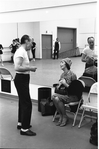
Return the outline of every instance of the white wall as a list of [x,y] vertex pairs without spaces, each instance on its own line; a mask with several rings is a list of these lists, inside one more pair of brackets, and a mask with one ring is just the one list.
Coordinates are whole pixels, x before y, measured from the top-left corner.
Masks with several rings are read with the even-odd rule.
[[11,44],[13,39],[17,38],[17,23],[2,23],[4,24],[0,24],[0,43],[5,47],[9,47]]
[[40,45],[40,40],[41,42],[40,37],[40,23],[38,22],[34,22],[33,25],[33,36],[32,36],[34,39],[36,43],[36,58],[41,58],[41,54]]
[[97,37],[96,22],[96,18],[87,18],[83,19],[79,19],[79,40],[80,38],[79,42],[79,46],[81,49],[84,48],[85,45],[89,43],[87,43],[87,38],[91,36],[93,36],[95,39],[95,45],[97,45]]
[[18,23],[18,38],[20,38],[24,35],[26,34],[30,36],[33,36],[33,23],[29,22],[26,22],[22,23]]

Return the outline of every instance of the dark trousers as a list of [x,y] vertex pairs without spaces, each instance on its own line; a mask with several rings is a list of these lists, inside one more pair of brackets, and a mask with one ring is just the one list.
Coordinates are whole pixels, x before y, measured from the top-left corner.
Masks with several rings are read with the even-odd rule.
[[59,51],[58,50],[54,50],[54,60],[56,55],[58,60],[59,56]]
[[22,128],[24,129],[28,129],[30,125],[31,117],[32,108],[32,104],[29,91],[29,85],[30,75],[28,74],[19,74],[17,72],[14,80],[15,87],[16,87],[19,99],[18,115],[18,122],[22,123]]
[[32,50],[32,54],[34,59],[35,59],[35,50],[36,49]]

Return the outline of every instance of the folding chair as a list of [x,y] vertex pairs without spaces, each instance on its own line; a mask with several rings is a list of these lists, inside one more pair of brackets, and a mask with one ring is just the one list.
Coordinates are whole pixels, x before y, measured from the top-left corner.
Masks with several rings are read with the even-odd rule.
[[92,85],[96,82],[93,78],[85,76],[82,76],[78,79],[81,80],[85,83],[85,87],[84,91],[86,92],[90,92],[89,91]]
[[3,75],[4,76],[10,76],[11,78],[11,80],[13,80],[13,76],[12,75],[8,69],[4,67],[0,67],[0,71],[1,79],[4,79]]
[[[77,104],[77,108],[76,112],[70,112],[74,114],[74,117],[72,126],[75,126],[75,124],[77,117],[80,107],[83,102],[82,95],[83,90],[85,86],[83,81],[77,80],[73,81],[71,84],[71,89],[70,87],[71,92],[69,92],[69,96],[71,94],[72,95],[76,95],[78,91],[78,93],[80,93],[80,96],[78,97],[79,99],[80,100],[76,102],[72,102],[64,105],[66,106],[64,107],[76,106]],[[54,122],[58,112],[56,111],[53,117],[53,120],[52,121]],[[72,91],[72,86],[74,88]],[[78,83],[78,87],[77,85]],[[79,91],[80,88],[80,92]]]
[[[82,110],[83,108],[82,115],[78,126],[80,129],[81,125],[81,124],[83,120],[86,116],[89,117],[88,115],[84,115],[86,110],[90,110],[90,112],[98,113],[96,112],[98,112],[97,99],[97,85],[98,83],[97,82],[93,84],[90,90],[88,95],[87,102],[82,105]],[[94,118],[92,115],[91,118]]]

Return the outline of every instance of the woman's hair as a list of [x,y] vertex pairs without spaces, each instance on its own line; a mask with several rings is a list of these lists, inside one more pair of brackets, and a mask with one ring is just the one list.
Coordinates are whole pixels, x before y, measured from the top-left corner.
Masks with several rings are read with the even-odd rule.
[[68,65],[65,61],[65,64],[68,70],[70,70],[70,68],[69,63]]
[[25,44],[26,39],[27,40],[30,41],[30,37],[27,35],[23,35],[25,36],[22,36],[21,40],[21,44]]

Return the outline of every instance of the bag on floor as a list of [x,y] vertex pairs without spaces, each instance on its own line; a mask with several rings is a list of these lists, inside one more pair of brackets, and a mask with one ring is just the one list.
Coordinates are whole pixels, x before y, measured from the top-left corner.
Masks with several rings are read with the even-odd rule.
[[56,110],[55,105],[54,107],[53,101],[52,101],[48,99],[42,99],[40,103],[41,108],[41,112],[42,116],[54,115]]
[[96,122],[92,125],[90,135],[91,135],[90,138],[89,142],[94,145],[98,146],[98,123]]

